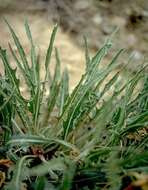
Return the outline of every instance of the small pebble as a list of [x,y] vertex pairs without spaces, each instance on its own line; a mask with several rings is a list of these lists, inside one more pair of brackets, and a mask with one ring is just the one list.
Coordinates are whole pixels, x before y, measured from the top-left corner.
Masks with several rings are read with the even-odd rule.
[[127,37],[127,45],[128,43],[129,47],[131,47],[135,46],[135,45],[137,41],[137,39],[135,35],[133,34],[129,34]]
[[101,24],[102,22],[102,16],[101,18],[100,14],[95,14],[93,18],[92,19],[95,24]]
[[134,59],[138,61],[143,59],[141,58],[143,57],[141,53],[142,52],[137,51],[139,50],[135,50],[133,51],[134,57]]

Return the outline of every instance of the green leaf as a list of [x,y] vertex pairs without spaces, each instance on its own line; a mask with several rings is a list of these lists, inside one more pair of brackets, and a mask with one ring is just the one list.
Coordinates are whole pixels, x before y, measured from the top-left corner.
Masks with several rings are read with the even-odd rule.
[[54,108],[58,100],[59,91],[60,87],[60,61],[57,49],[55,49],[56,61],[56,65],[54,74],[52,82],[50,88],[50,93],[48,97],[47,98],[47,103],[46,110],[48,111],[46,111],[44,116],[43,119],[43,126],[47,126],[48,124],[48,122],[50,115]]
[[7,78],[8,76],[9,81],[12,85],[13,86],[11,87],[15,89],[17,94],[20,96],[19,81],[20,80],[16,78],[16,69],[12,69],[10,65],[7,57],[6,50],[2,50],[0,47],[0,55],[2,59],[4,66],[5,70],[5,74]]
[[87,38],[84,36],[85,50],[85,54],[86,68],[86,73],[88,69],[90,64],[90,58],[88,48]]
[[63,73],[60,85],[59,93],[58,104],[57,102],[59,109],[59,116],[61,116],[64,110],[64,107],[69,96],[69,78],[67,69],[65,69]]
[[141,114],[139,114],[128,119],[127,124],[129,127],[131,125],[140,123],[146,121],[144,122],[148,121],[148,111],[145,112]]
[[25,21],[25,25],[26,33],[31,45],[31,56],[32,68],[33,78],[32,76],[34,83],[34,84],[36,87],[39,82],[39,72],[37,64],[38,64],[37,59],[36,53],[35,51],[35,47],[33,41],[32,35],[30,29],[30,28],[27,21]]
[[64,171],[62,183],[59,189],[60,190],[69,190],[71,189],[74,176],[76,168],[76,167],[75,163],[70,160],[65,160],[66,167]]
[[51,35],[50,41],[47,52],[46,57],[45,64],[46,72],[47,70],[48,69],[51,58],[52,51],[53,49],[53,45],[55,38],[55,37],[57,30],[58,26],[56,25],[55,24],[53,31]]
[[118,71],[110,80],[105,86],[101,93],[100,92],[100,97],[98,98],[101,98],[107,91],[108,93],[110,89],[114,84],[117,80],[119,76],[120,73]]
[[13,176],[11,181],[6,187],[6,189],[13,190],[13,189],[18,190],[20,190],[22,186],[22,181],[26,178],[27,174],[27,166],[26,168],[25,164],[28,158],[32,158],[35,156],[32,156],[28,155],[30,156],[25,156],[20,159],[17,163],[14,170]]
[[87,71],[85,77],[86,75],[86,82],[90,81],[91,80],[92,80],[98,71],[98,67],[101,61],[105,56],[108,52],[111,47],[111,43],[106,43],[96,54],[91,60],[90,65]]
[[96,53],[96,55],[92,58],[90,67],[85,74],[86,75],[83,75],[79,83],[75,89],[74,90],[71,96],[68,100],[65,106],[63,114],[62,114],[60,119],[58,125],[62,125],[64,128],[64,138],[66,138],[70,130],[74,128],[76,126],[77,122],[81,116],[82,111],[81,106],[85,100],[85,97],[86,99],[88,93],[92,88],[99,80],[100,78],[100,74],[98,74],[97,68],[99,64],[102,59],[106,54],[109,48],[110,48],[110,44],[106,43],[100,51]]
[[49,161],[47,161],[39,165],[34,167],[29,170],[29,176],[42,176],[50,172],[51,171],[55,171],[53,170],[59,171],[63,171],[65,169],[65,165],[62,159],[60,158],[55,158]]
[[31,78],[31,74],[28,62],[26,56],[25,52],[19,40],[19,39],[10,25],[7,21],[8,20],[5,20],[6,24],[7,24],[13,38],[15,44],[17,48],[19,54],[22,61],[24,70],[25,70],[26,74],[30,80],[28,81],[30,81],[30,85],[32,85]]
[[35,182],[35,189],[38,190],[44,190],[45,188],[45,184],[46,180],[44,176],[41,176],[37,177],[37,178]]
[[41,137],[36,135],[32,135],[26,134],[27,135],[22,135],[14,137],[9,141],[8,140],[8,144],[12,145],[13,146],[17,145],[21,146],[23,146],[21,145],[26,146],[34,144],[40,144],[44,145],[56,143],[63,146],[71,149],[77,151],[77,148],[72,144],[63,140],[61,140],[56,138],[48,139],[50,138]]

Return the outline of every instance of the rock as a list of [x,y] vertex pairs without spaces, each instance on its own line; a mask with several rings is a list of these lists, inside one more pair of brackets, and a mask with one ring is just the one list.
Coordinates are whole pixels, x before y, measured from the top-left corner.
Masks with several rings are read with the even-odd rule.
[[130,34],[128,35],[126,40],[129,47],[134,47],[137,42],[137,39],[135,35],[134,34]]
[[111,34],[114,30],[114,28],[111,24],[107,23],[103,23],[101,27],[101,29],[103,33],[103,34],[107,35]]
[[92,19],[95,24],[100,25],[102,22],[102,16],[101,18],[100,14],[95,14],[93,18]]
[[143,55],[142,54],[140,51],[136,50],[133,51],[134,58],[137,62],[138,61],[142,60]]

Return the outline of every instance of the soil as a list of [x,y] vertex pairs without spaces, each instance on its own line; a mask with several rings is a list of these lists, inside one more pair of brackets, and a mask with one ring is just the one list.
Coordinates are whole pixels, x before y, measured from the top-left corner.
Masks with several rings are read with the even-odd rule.
[[[81,75],[84,71],[85,67],[83,35],[87,37],[89,46],[92,53],[102,46],[102,45],[106,39],[113,35],[117,28],[120,29],[115,34],[113,38],[114,46],[112,52],[125,47],[130,52],[134,52],[134,57],[132,63],[128,66],[128,70],[134,71],[137,70],[138,65],[143,62],[143,57],[147,55],[148,39],[148,1],[142,0],[68,0],[26,0],[22,1],[18,0],[11,1],[11,0],[4,1],[0,0],[0,45],[4,48],[8,48],[8,41],[12,41],[7,26],[3,20],[4,16],[14,28],[18,34],[29,58],[29,44],[26,38],[23,24],[25,19],[27,19],[30,25],[34,39],[42,56],[41,61],[43,62],[46,51],[49,41],[52,28],[55,23],[59,23],[59,28],[55,44],[58,47],[62,63],[62,68],[67,67],[70,72],[70,83],[71,89],[76,85]],[[124,55],[120,63],[124,65],[125,61]],[[2,65],[0,61],[0,72],[2,72]],[[110,56],[108,56],[106,60],[110,61]],[[10,58],[13,65],[13,61],[10,56]],[[52,63],[50,67],[54,67]]]

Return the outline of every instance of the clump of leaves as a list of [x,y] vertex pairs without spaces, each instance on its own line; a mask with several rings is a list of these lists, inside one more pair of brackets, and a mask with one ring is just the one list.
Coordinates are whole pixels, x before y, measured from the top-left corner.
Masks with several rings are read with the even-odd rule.
[[[108,40],[98,52],[91,58],[88,53],[87,42],[85,38],[85,45],[86,69],[79,82],[73,91],[69,93],[68,73],[66,69],[61,73],[61,64],[58,51],[56,48],[55,53],[56,64],[53,77],[49,68],[57,27],[56,25],[52,32],[48,49],[46,55],[44,66],[45,73],[44,80],[41,79],[40,72],[41,63],[33,40],[29,25],[25,22],[26,33],[31,46],[29,62],[19,39],[11,26],[6,21],[17,49],[18,55],[13,49],[10,43],[9,48],[16,64],[16,69],[12,68],[6,50],[0,48],[0,54],[4,67],[5,71],[4,75],[0,77],[0,99],[1,137],[2,141],[1,146],[2,159],[10,160],[14,164],[5,168],[6,180],[0,187],[5,190],[20,190],[21,188],[37,190],[54,189],[52,190],[101,189],[123,189],[136,182],[138,174],[140,171],[143,176],[147,176],[148,154],[148,137],[147,133],[148,117],[148,77],[144,66],[133,76],[129,77],[126,82],[119,81],[120,72],[118,68],[117,59],[124,50],[119,50],[109,63],[101,67],[101,61],[105,57],[112,46],[111,40]],[[29,99],[23,96],[20,89],[20,81],[17,76],[17,69],[23,76],[29,95]],[[130,182],[126,184],[125,181],[126,177],[130,178]],[[136,91],[138,84],[141,83],[141,87]],[[106,80],[110,75],[110,80]]]

